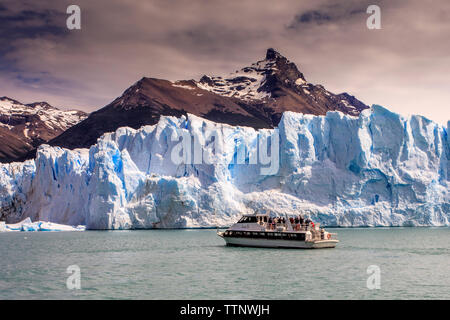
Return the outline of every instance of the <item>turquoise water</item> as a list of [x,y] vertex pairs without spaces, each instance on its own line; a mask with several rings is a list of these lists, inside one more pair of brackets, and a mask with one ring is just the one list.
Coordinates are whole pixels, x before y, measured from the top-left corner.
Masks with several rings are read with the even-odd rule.
[[[103,232],[99,231],[57,233],[0,233],[0,299],[238,299],[450,299],[450,228],[377,228],[373,229],[329,229],[338,232],[341,242],[336,249],[306,250],[242,248],[226,247],[223,240],[215,235],[215,230],[160,230]],[[67,290],[66,281],[70,274],[65,272],[69,265],[79,265],[81,273],[81,290]],[[366,285],[368,265],[378,265],[381,271],[379,290],[369,290]]]

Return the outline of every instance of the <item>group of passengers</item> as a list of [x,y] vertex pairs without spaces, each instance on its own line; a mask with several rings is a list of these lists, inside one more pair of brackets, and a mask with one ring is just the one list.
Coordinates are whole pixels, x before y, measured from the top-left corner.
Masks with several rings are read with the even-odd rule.
[[[302,215],[298,215],[298,216],[288,218],[291,225],[294,230],[299,230],[303,228],[301,227],[305,228],[311,224],[313,228],[314,227],[314,223],[309,219],[305,219]],[[287,221],[286,222],[286,218],[282,217],[274,217],[276,218],[269,217],[268,222],[269,229],[274,230],[276,229],[277,225],[285,225]]]

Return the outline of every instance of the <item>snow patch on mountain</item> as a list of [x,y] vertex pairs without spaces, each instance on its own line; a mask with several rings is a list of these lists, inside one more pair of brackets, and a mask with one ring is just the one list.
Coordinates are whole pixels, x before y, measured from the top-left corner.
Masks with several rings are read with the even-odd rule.
[[26,105],[12,99],[3,96],[0,100],[0,127],[8,128],[12,134],[16,135],[18,139],[22,139],[23,143],[37,145],[54,137],[86,118],[87,114],[83,112],[74,110],[64,111],[51,106],[45,102],[38,102]]
[[79,111],[73,110],[66,111],[55,108],[44,102],[40,102],[27,105],[22,104],[14,100],[4,97],[0,99],[0,114],[4,116],[9,116],[9,118],[16,116],[29,117],[35,115],[50,128],[59,128],[64,130],[74,125],[83,120],[88,116],[84,113]]
[[196,85],[201,89],[206,90],[221,95],[229,97],[233,97],[245,100],[261,100],[270,97],[270,93],[266,92],[261,89],[265,82],[267,73],[273,69],[274,62],[269,62],[264,60],[253,64],[251,67],[247,67],[225,76],[220,76],[214,77],[204,76]]

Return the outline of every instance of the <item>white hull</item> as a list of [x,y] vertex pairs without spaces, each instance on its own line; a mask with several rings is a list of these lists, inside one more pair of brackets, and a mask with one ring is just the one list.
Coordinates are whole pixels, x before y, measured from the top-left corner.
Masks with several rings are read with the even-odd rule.
[[303,249],[326,248],[334,248],[339,241],[337,240],[327,240],[305,241],[292,240],[270,239],[238,238],[240,237],[223,237],[227,245],[234,246],[256,247],[273,248],[299,248]]

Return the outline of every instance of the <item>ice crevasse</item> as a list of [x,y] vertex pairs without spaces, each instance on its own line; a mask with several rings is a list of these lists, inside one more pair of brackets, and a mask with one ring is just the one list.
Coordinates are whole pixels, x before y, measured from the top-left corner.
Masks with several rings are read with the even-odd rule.
[[[404,117],[375,104],[355,118],[338,112],[328,112],[326,116],[316,116],[285,112],[277,129],[266,129],[258,130],[215,123],[190,114],[180,118],[162,116],[156,125],[142,127],[137,130],[125,127],[104,135],[89,149],[68,150],[44,145],[39,148],[36,159],[18,163],[0,165],[0,220],[15,223],[29,217],[33,221],[45,221],[70,225],[85,225],[89,229],[179,228],[225,226],[236,221],[243,213],[266,212],[274,215],[302,213],[326,226],[448,226],[450,219],[450,198],[449,194],[450,154],[449,121],[445,127],[420,116]],[[178,144],[180,132],[188,133],[194,140],[206,143],[212,131],[223,147],[213,154],[211,164],[195,161],[188,163],[175,163],[170,157]],[[279,137],[279,168],[275,174],[267,175],[261,174],[262,164],[249,164],[251,155],[257,153],[259,137],[263,134],[273,134],[275,130]],[[236,164],[237,154],[245,156],[245,164]]]

